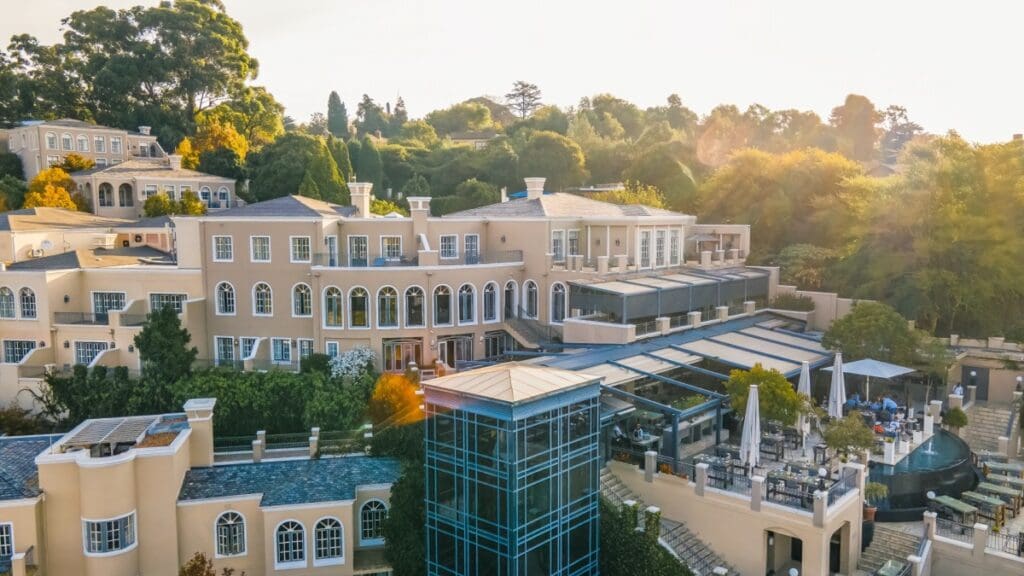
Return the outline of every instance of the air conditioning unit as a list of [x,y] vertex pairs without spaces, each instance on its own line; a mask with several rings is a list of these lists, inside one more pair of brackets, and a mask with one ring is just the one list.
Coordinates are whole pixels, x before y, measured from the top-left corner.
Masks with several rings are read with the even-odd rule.
[[116,245],[117,234],[102,234],[94,237],[92,244],[94,248],[114,249]]

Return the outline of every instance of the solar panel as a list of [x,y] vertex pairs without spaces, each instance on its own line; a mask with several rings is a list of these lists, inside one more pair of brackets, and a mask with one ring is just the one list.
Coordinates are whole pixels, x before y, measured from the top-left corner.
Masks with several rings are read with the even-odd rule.
[[79,447],[88,448],[101,444],[114,444],[133,443],[160,417],[156,416],[140,416],[123,418],[96,420],[89,422],[64,444],[68,447]]

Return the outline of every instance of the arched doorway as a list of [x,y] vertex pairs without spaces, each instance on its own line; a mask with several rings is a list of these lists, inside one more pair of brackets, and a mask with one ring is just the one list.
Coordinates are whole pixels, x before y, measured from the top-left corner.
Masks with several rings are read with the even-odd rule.
[[517,317],[516,309],[518,298],[517,299],[518,289],[515,280],[509,280],[505,285],[504,289],[503,310],[503,319],[507,320],[508,319]]
[[134,205],[134,198],[133,189],[131,185],[127,183],[122,183],[118,189],[119,205],[122,207],[130,207]]

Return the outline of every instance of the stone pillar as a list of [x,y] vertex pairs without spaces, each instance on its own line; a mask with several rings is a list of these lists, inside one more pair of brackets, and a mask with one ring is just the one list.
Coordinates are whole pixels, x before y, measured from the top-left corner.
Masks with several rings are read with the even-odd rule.
[[974,525],[972,558],[983,558],[984,556],[985,548],[988,541],[989,529],[988,525],[980,523]]
[[974,403],[976,399],[977,395],[977,385],[967,385],[967,395],[964,401],[964,405],[970,405]]
[[264,443],[260,440],[252,440],[252,455],[254,463],[259,463],[262,461],[264,454]]
[[896,446],[897,454],[904,454],[908,453],[909,449],[909,443],[902,438],[902,433],[896,437],[895,442]]
[[260,441],[265,448],[267,446],[266,437],[266,431],[264,430],[260,430],[256,432],[256,439]]
[[930,540],[934,538],[937,518],[937,513],[928,511],[923,513],[924,534],[922,538]]
[[753,301],[745,301],[743,304],[743,308],[744,314],[751,315],[755,314],[756,308],[756,303]]
[[922,576],[924,567],[923,566],[923,558],[920,557],[914,554],[907,556],[907,562],[911,565],[911,576]]
[[191,432],[189,443],[190,461],[190,467],[205,467],[212,466],[214,462],[213,437],[214,433],[213,426],[213,416],[216,398],[194,398],[185,402],[184,407]]
[[654,481],[654,476],[657,471],[657,452],[653,451],[646,451],[644,454],[644,465],[645,481],[650,483]]
[[701,311],[692,311],[687,314],[688,323],[690,327],[695,328],[699,327],[701,323]]
[[714,251],[714,261],[720,263],[724,262],[725,258],[725,251],[721,249]]
[[700,252],[700,266],[710,266],[712,258],[712,251],[705,250]]
[[914,445],[920,444],[923,440],[923,436],[922,431],[918,430],[914,430],[912,433],[912,441]]
[[729,257],[729,261],[732,263],[736,263],[739,259],[739,255],[740,253],[739,249],[731,249],[728,251]]
[[933,420],[938,420],[941,414],[942,402],[939,400],[932,400],[929,407]]
[[959,335],[957,334],[950,334],[949,339],[949,345],[952,346],[957,346],[959,343]]
[[606,274],[608,272],[609,264],[609,260],[608,256],[597,256],[597,269],[598,273],[602,274]]
[[964,398],[965,397],[953,394],[948,395],[948,404],[950,409],[955,408],[963,408]]
[[312,427],[311,430],[311,436],[319,438],[320,434],[320,428],[318,427]]
[[26,559],[24,553],[18,553],[11,556],[10,573],[11,576],[27,576],[27,571]]
[[813,510],[813,525],[820,528],[824,526],[827,507],[827,501],[828,495],[827,491],[814,491]]
[[707,463],[698,463],[695,468],[696,474],[696,483],[695,492],[697,496],[703,497],[707,483],[708,475],[708,469],[709,467]]
[[757,512],[761,511],[761,505],[764,492],[764,486],[765,478],[761,476],[753,476],[751,479],[751,498],[750,507],[752,511]]
[[657,317],[656,320],[657,331],[663,334],[667,334],[671,327],[670,328],[671,319],[667,317]]
[[895,442],[883,442],[883,446],[884,462],[889,465],[895,464]]
[[729,315],[729,311],[728,306],[719,306],[715,308],[716,312],[716,316],[718,321],[724,321],[728,320]]
[[933,417],[930,413],[926,413],[923,418],[923,436],[926,438],[931,436],[934,432],[934,421]]
[[314,458],[318,457],[319,449],[319,436],[309,436],[309,458],[313,459]]

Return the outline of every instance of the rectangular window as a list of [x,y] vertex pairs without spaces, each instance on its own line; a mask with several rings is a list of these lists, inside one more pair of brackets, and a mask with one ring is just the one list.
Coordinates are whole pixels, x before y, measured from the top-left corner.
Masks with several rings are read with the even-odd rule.
[[176,185],[165,185],[164,190],[170,200],[177,200],[176,193]]
[[9,523],[0,524],[0,562],[6,562],[10,561],[14,553],[13,532],[13,524]]
[[233,364],[234,358],[234,341],[233,337],[216,336],[215,339],[215,358],[218,365],[229,365]]
[[568,254],[571,256],[581,255],[579,244],[579,230],[570,230],[567,232],[568,244]]
[[88,366],[100,353],[106,350],[108,346],[106,342],[75,341],[75,363]]
[[213,236],[213,243],[214,255],[213,260],[216,262],[231,262],[233,259],[233,241],[231,236]]
[[144,187],[144,193],[146,198],[149,198],[157,194],[159,188],[155,185],[150,184]]
[[365,236],[348,236],[349,252],[349,266],[354,267],[364,267],[368,265],[368,238]]
[[440,258],[445,259],[453,259],[458,257],[458,235],[442,235],[440,238]]
[[183,312],[183,304],[187,297],[187,294],[173,293],[152,293],[150,296],[150,311],[154,312],[165,307],[169,307],[173,309],[179,314]]
[[79,152],[89,152],[89,139],[85,136],[79,136],[77,139],[77,147]]
[[111,137],[110,142],[110,149],[111,153],[116,154],[122,154],[122,141],[120,137]]
[[655,265],[660,267],[666,264],[666,230],[657,230],[655,233]]
[[340,346],[338,341],[327,341],[325,345],[325,354],[331,358],[337,357],[340,353]]
[[382,257],[390,261],[396,261],[401,259],[402,255],[402,238],[399,236],[381,236],[381,247]]
[[93,313],[98,316],[105,315],[110,311],[120,311],[125,307],[126,301],[126,297],[124,292],[93,292]]
[[21,362],[27,354],[35,348],[36,344],[35,340],[3,340],[3,362],[13,364]]
[[83,521],[84,529],[84,536],[87,554],[105,554],[129,549],[134,546],[136,540],[135,521],[135,512],[113,520],[91,521]]
[[314,353],[313,346],[313,340],[309,339],[298,339],[298,345],[299,355],[300,359],[305,359],[310,357]]
[[101,136],[95,136],[94,139],[94,149],[96,153],[106,153],[106,145],[105,138]]
[[46,140],[46,145],[47,149],[54,150],[58,150],[57,136],[53,133],[47,133],[45,138]]
[[61,139],[62,141],[62,149],[66,151],[73,151],[74,147],[73,140],[70,134],[63,134]]
[[251,262],[270,262],[271,260],[270,236],[253,236],[250,238],[251,248]]
[[670,230],[670,265],[678,265],[680,262],[680,234],[679,230]]
[[291,340],[287,338],[271,338],[272,354],[272,362],[276,364],[291,364]]
[[479,235],[475,234],[467,234],[464,238],[464,250],[467,261],[470,264],[479,262]]
[[642,231],[640,234],[639,259],[641,268],[649,268],[651,265],[650,255],[651,247],[650,245],[651,241],[651,235],[650,231]]
[[254,348],[256,344],[257,338],[253,337],[240,337],[239,341],[240,359],[245,359],[251,356]]
[[97,167],[106,167],[108,164],[107,160],[108,159],[100,157],[102,158],[96,158],[95,162]]
[[296,263],[307,262],[311,262],[311,250],[310,237],[306,236],[298,236],[294,237],[290,237],[290,254],[291,262]]
[[326,265],[332,267],[338,266],[338,237],[333,235],[325,237],[325,245],[327,254],[326,257]]
[[61,164],[61,160],[59,156],[53,155],[48,155],[47,158],[47,166],[50,167]]
[[552,237],[551,248],[554,261],[561,262],[565,260],[564,239],[564,230],[556,230],[552,232]]

